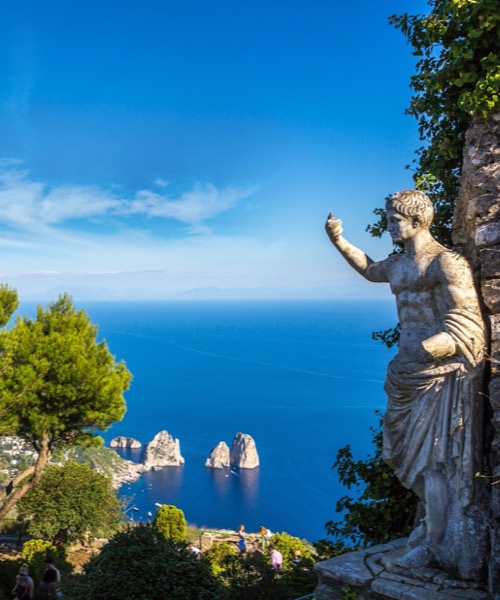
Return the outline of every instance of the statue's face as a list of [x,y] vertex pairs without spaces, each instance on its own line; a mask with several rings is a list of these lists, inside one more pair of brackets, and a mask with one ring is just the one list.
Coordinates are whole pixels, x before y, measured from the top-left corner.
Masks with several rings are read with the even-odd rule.
[[407,217],[398,212],[393,209],[389,209],[387,212],[387,216],[388,224],[387,229],[393,242],[398,243],[403,243],[414,236],[418,228],[416,227],[412,218],[411,217]]

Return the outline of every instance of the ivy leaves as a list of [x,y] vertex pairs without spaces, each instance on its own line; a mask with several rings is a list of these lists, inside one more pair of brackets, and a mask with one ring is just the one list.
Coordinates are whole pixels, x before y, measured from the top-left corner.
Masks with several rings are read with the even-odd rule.
[[[418,61],[410,83],[415,93],[406,112],[417,119],[420,138],[425,144],[416,151],[416,158],[411,165],[415,187],[427,193],[434,203],[436,218],[430,232],[445,246],[452,247],[451,230],[454,204],[458,195],[465,135],[473,116],[484,118],[488,113],[500,109],[500,14],[497,0],[429,0],[430,12],[424,15],[392,15],[388,21],[406,36]],[[378,235],[386,229],[378,208],[378,222],[367,229],[374,235]]]

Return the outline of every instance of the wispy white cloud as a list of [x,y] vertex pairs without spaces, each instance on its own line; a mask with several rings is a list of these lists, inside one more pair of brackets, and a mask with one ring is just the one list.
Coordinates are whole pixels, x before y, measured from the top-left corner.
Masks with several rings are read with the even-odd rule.
[[[172,197],[167,194],[160,194],[148,189],[139,190],[133,198],[121,197],[116,189],[112,192],[95,186],[71,185],[50,186],[46,183],[34,180],[26,169],[22,169],[14,161],[2,161],[0,165],[0,223],[19,229],[36,230],[74,220],[107,216],[135,216],[140,215],[152,218],[172,219],[190,225],[195,233],[204,233],[210,231],[204,222],[231,209],[257,191],[257,186],[245,187],[229,187],[220,189],[211,184],[195,184],[193,188],[176,197]],[[169,184],[163,180],[157,180],[155,184],[165,187]]]
[[123,206],[124,213],[134,214],[144,214],[151,217],[158,217],[171,218],[195,226],[199,225],[211,218],[232,208],[244,199],[256,192],[259,187],[255,186],[244,188],[226,188],[221,190],[210,184],[195,184],[192,190],[184,193],[178,198],[172,199],[167,196],[155,193],[149,190],[142,190],[137,193],[135,199]]

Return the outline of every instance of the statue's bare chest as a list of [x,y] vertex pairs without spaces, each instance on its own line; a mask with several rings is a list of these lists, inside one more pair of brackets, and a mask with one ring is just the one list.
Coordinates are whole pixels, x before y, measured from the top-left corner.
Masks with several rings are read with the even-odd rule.
[[391,263],[388,270],[388,278],[393,294],[398,295],[403,292],[419,294],[432,291],[440,282],[432,257],[416,258],[402,255]]

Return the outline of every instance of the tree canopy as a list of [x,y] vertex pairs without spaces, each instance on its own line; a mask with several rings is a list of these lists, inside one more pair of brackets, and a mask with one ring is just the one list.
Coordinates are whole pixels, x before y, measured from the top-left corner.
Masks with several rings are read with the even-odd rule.
[[131,528],[114,536],[102,550],[100,554],[86,564],[84,574],[76,578],[64,593],[64,597],[73,600],[99,600],[103,598],[110,600],[163,600],[167,598],[171,600],[213,600],[221,598],[221,589],[206,559],[197,557],[187,549],[185,543],[167,538],[153,526],[145,525]]
[[187,529],[186,519],[182,510],[172,505],[162,505],[156,512],[153,524],[165,537],[181,541],[186,539]]
[[93,537],[110,535],[118,525],[122,517],[121,505],[114,492],[111,480],[103,474],[96,472],[88,465],[71,461],[61,466],[50,466],[46,468],[39,483],[20,500],[17,506],[20,519],[29,519],[27,530],[33,536],[49,540],[57,546],[66,546],[77,541],[84,542]]
[[71,444],[88,444],[103,443],[95,435],[98,430],[104,431],[114,422],[120,420],[125,412],[124,392],[129,386],[131,375],[122,361],[117,363],[109,351],[105,341],[97,342],[97,327],[91,323],[85,311],[75,309],[70,297],[65,294],[46,308],[38,306],[36,318],[19,317],[12,329],[0,331],[0,433],[19,436],[32,445],[38,456],[36,464],[15,478],[4,492],[4,501],[0,509],[0,518],[4,516],[21,497],[38,482],[54,448]]
[[[500,108],[500,13],[497,0],[428,0],[430,11],[423,15],[393,15],[389,21],[406,36],[413,49],[413,54],[418,57],[415,73],[410,80],[414,92],[407,113],[417,118],[420,137],[425,144],[417,150],[417,158],[414,162],[414,179],[416,188],[428,193],[434,204],[437,215],[431,231],[444,245],[451,246],[451,224],[454,205],[458,194],[466,130],[474,116],[481,118]],[[373,235],[380,236],[386,228],[383,209],[376,209],[379,222],[367,228]]]
[[373,454],[365,460],[354,460],[349,444],[339,450],[333,468],[337,469],[340,482],[350,490],[354,487],[357,491],[355,499],[346,494],[339,499],[336,505],[336,512],[342,514],[343,518],[338,521],[329,521],[326,525],[327,533],[333,537],[335,551],[345,550],[349,544],[356,547],[388,542],[411,532],[416,514],[418,499],[414,492],[403,487],[393,472],[382,459],[382,429],[372,429]]

